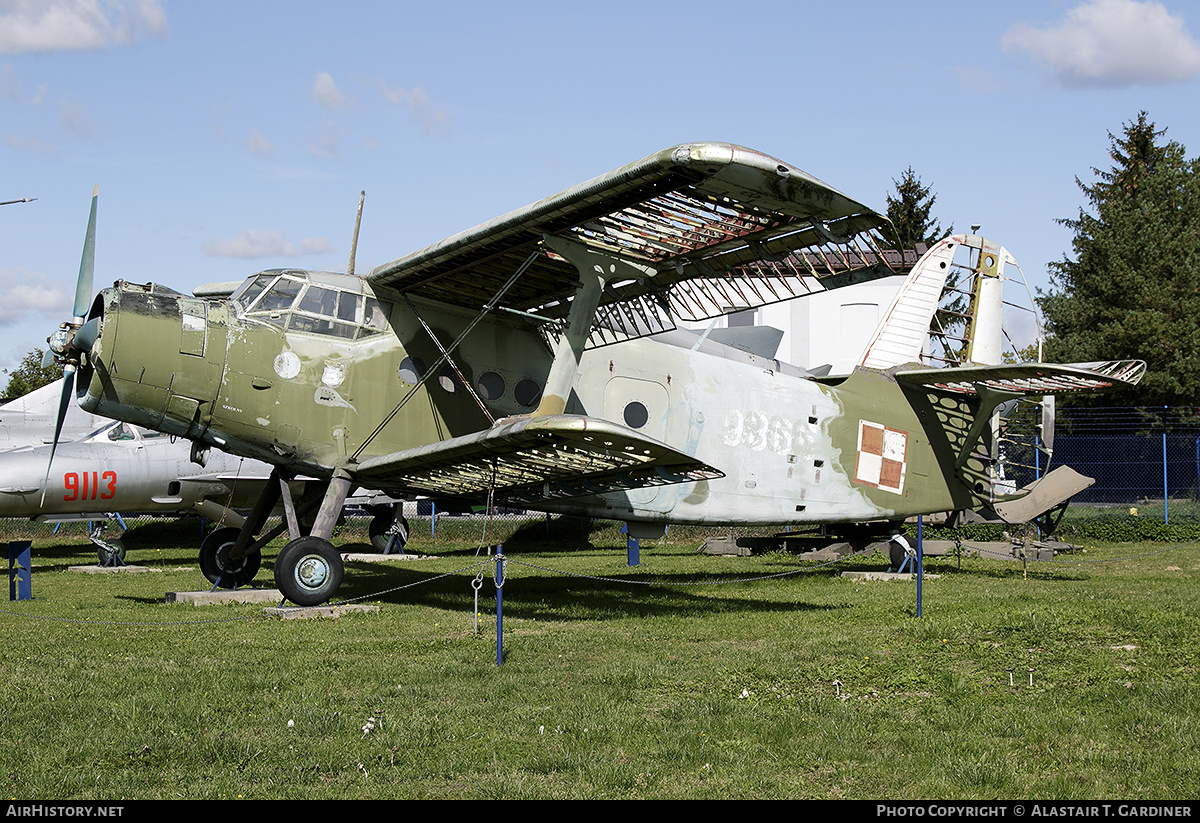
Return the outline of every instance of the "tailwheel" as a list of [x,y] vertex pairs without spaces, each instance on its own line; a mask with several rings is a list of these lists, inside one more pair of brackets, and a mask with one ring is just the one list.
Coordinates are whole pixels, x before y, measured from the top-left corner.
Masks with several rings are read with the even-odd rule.
[[255,552],[236,560],[230,559],[229,555],[236,543],[240,530],[235,527],[226,527],[214,531],[204,538],[201,545],[199,558],[200,568],[207,580],[218,588],[231,589],[250,584],[260,567],[262,554]]
[[277,587],[287,599],[300,606],[316,606],[330,599],[339,589],[343,577],[344,567],[341,555],[329,541],[315,536],[307,536],[291,541],[280,551],[275,560],[274,573]]

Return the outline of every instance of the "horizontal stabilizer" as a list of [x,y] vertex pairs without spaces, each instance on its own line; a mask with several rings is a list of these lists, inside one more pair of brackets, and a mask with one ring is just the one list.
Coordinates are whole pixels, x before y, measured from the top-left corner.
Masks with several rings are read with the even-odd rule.
[[496,425],[488,430],[367,460],[353,472],[358,482],[393,493],[457,497],[485,496],[492,489],[498,497],[531,501],[596,494],[722,477],[723,473],[687,455],[624,427],[603,420],[575,415],[552,415]]
[[1077,392],[1091,392],[1137,385],[1144,374],[1147,364],[1138,360],[1067,364],[1032,363],[988,366],[972,366],[936,369],[903,369],[896,372],[895,378],[902,383],[923,386],[934,390],[962,394],[979,394],[980,388],[1025,395],[1041,395]]
[[1068,501],[1074,496],[1094,484],[1094,479],[1080,474],[1068,466],[1059,466],[1053,471],[1026,487],[1020,490],[1009,499],[992,504],[992,508],[1003,521],[1010,524],[1018,524],[1030,522]]

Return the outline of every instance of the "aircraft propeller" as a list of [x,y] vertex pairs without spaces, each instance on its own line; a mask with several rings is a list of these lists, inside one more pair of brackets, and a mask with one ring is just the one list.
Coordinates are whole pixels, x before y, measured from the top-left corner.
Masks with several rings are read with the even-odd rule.
[[57,414],[55,430],[47,464],[46,481],[43,485],[43,502],[53,460],[74,387],[74,376],[82,355],[90,351],[99,334],[99,318],[85,319],[92,299],[96,215],[97,211],[98,184],[94,189],[74,300],[72,321],[64,324],[47,339],[48,349],[43,359],[44,368],[57,361],[64,365],[63,387]]

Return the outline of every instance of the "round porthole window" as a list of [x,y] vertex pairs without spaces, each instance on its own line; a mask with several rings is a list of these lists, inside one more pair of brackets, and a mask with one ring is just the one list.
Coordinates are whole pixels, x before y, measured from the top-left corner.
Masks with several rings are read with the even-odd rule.
[[414,384],[420,382],[425,372],[425,365],[421,359],[417,357],[405,357],[401,363],[399,369],[399,375],[400,379],[407,383]]
[[449,393],[455,393],[462,384],[456,372],[448,365],[443,367],[438,376],[438,382],[442,389]]
[[542,390],[538,383],[531,379],[527,378],[523,378],[516,385],[514,389],[514,396],[517,402],[526,407],[532,407],[537,404],[541,397]]
[[639,429],[647,424],[649,417],[648,411],[645,405],[638,401],[632,401],[625,406],[623,416],[625,424],[629,427],[635,429]]
[[481,395],[485,400],[494,401],[498,400],[503,396],[505,389],[505,382],[502,376],[494,372],[489,371],[484,373],[479,377],[478,384],[478,389]]

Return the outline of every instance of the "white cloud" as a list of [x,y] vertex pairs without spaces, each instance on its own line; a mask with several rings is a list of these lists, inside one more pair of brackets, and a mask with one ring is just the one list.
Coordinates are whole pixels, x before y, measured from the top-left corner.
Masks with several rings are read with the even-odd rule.
[[1062,22],[1041,28],[1020,24],[1013,26],[1001,39],[1006,52],[1026,54],[1052,71],[1062,85],[1073,88],[1096,87],[1117,87],[1175,82],[1200,75],[1200,44],[1190,34],[1182,17],[1171,15],[1162,4],[1153,0],[1086,0],[1069,10]]
[[167,17],[160,0],[0,0],[0,54],[38,53],[103,49],[110,46],[131,44],[151,36],[166,38],[168,31]]
[[298,244],[289,240],[280,232],[273,230],[263,230],[247,229],[231,240],[214,240],[203,243],[203,250],[208,256],[247,259],[278,257],[298,257],[303,255],[322,254],[333,251],[332,245],[326,237],[302,239]]
[[0,144],[21,152],[41,154],[47,156],[57,156],[58,149],[56,144],[38,135],[6,134],[0,137]]
[[254,128],[246,143],[248,150],[253,154],[266,156],[271,153],[274,147],[271,142],[264,137]]
[[4,300],[0,302],[0,327],[16,325],[28,319],[40,317],[52,318],[57,322],[71,313],[74,297],[60,285],[51,282],[46,275],[17,268],[0,268],[0,293],[4,294]]
[[326,122],[315,143],[310,145],[310,153],[315,156],[336,159],[340,159],[340,143],[345,133],[330,122]]
[[426,135],[445,135],[449,130],[450,119],[448,114],[436,108],[423,88],[419,87],[408,89],[403,87],[389,88],[383,81],[379,81],[378,86],[386,99],[397,107],[408,107],[410,118]]
[[65,128],[77,136],[85,139],[91,137],[91,119],[86,109],[72,97],[59,99],[60,121]]
[[346,100],[344,95],[338,87],[330,74],[322,71],[315,79],[312,91],[313,99],[328,109],[335,110],[345,105]]

